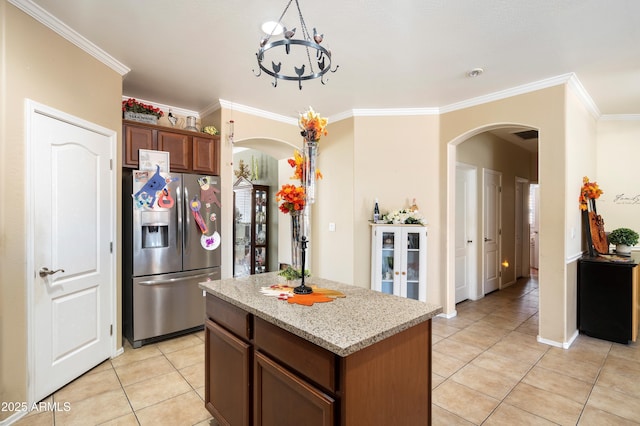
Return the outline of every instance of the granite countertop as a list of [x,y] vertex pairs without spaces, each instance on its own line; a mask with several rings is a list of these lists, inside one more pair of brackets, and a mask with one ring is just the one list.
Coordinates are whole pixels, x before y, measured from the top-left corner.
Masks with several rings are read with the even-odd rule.
[[313,277],[307,279],[305,284],[340,291],[347,296],[330,302],[319,303],[309,306],[294,304],[260,293],[261,287],[286,283],[276,272],[219,280],[200,283],[200,287],[211,294],[338,355],[345,357],[375,343],[429,319],[442,312],[440,306],[386,294],[364,288]]

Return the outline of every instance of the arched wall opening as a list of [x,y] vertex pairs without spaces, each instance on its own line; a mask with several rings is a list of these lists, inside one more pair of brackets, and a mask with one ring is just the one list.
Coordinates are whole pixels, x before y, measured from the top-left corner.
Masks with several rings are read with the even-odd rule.
[[[471,207],[474,220],[470,236],[465,236],[464,240],[469,244],[466,248],[470,261],[471,268],[464,270],[473,274],[469,280],[468,299],[482,298],[486,292],[483,288],[484,274],[484,252],[486,235],[483,229],[483,219],[484,209],[482,191],[483,171],[487,169],[497,171],[506,177],[502,184],[505,190],[502,211],[508,213],[501,221],[500,262],[500,277],[499,290],[515,283],[518,277],[515,266],[521,262],[522,246],[529,242],[529,235],[523,231],[524,227],[528,228],[528,212],[521,198],[519,207],[516,201],[517,186],[524,181],[538,182],[538,165],[537,142],[521,143],[515,139],[512,134],[523,131],[538,130],[535,126],[521,123],[501,122],[479,126],[455,137],[447,143],[447,232],[448,237],[447,256],[446,287],[444,301],[446,315],[451,317],[456,315],[455,303],[460,301],[460,289],[457,274],[461,274],[460,265],[460,239],[455,232],[461,232],[455,223],[458,219],[456,201],[458,188],[456,171],[458,166],[470,166],[474,174],[473,181],[477,195]],[[471,151],[469,146],[462,146],[465,142],[475,145]],[[459,150],[464,147],[466,155],[459,155]],[[514,152],[518,155],[517,159],[513,156]],[[476,153],[470,157],[469,152]],[[528,191],[524,196],[528,199]]]
[[269,231],[268,244],[267,271],[273,271],[278,270],[281,263],[290,263],[291,252],[290,217],[279,212],[275,197],[276,193],[284,183],[291,183],[292,170],[286,159],[292,158],[294,150],[300,148],[288,142],[272,138],[264,138],[249,138],[241,140],[233,140],[233,158],[234,182],[239,178],[234,173],[239,170],[240,159],[250,172],[249,180],[258,185],[264,185],[269,187],[268,214],[268,226],[267,231]]

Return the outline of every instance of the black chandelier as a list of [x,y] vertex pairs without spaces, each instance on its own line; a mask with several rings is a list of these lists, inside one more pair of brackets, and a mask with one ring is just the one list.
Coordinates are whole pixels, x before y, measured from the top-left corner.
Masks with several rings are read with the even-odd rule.
[[[260,48],[256,54],[260,71],[255,76],[259,77],[263,71],[274,78],[273,86],[277,87],[278,79],[293,81],[298,81],[299,89],[302,90],[302,81],[320,78],[323,85],[325,84],[324,76],[328,71],[335,72],[338,66],[331,70],[331,51],[320,45],[323,40],[323,34],[318,34],[315,27],[312,35],[310,35],[300,9],[299,2],[295,0],[299,18],[299,27],[301,38],[293,38],[298,28],[288,29],[282,26],[282,20],[293,0],[289,0],[277,23],[273,28],[270,33],[260,40]],[[278,26],[283,29],[283,39],[275,41],[270,41]],[[271,61],[271,69],[265,68],[265,63]],[[314,61],[318,66],[314,68]],[[285,55],[282,55],[283,47]]]

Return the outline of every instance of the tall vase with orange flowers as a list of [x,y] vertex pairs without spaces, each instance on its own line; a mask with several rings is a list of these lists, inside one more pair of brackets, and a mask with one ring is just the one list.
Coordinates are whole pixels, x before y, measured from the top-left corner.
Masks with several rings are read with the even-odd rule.
[[316,167],[317,148],[320,137],[328,134],[326,130],[327,119],[321,117],[310,107],[308,111],[300,115],[298,123],[303,137],[303,152],[296,150],[293,158],[287,160],[290,165],[295,170],[291,179],[298,180],[301,185],[284,184],[276,194],[276,201],[281,202],[279,209],[285,214],[290,213],[292,230],[292,268],[302,274],[302,246],[301,237],[304,236],[308,239],[310,228],[310,205],[315,202],[315,181],[322,178],[322,174]]
[[312,205],[315,201],[316,162],[318,146],[318,143],[321,137],[328,134],[326,128],[328,120],[322,117],[309,106],[309,110],[304,113],[300,114],[298,124],[301,130],[301,134],[304,138],[303,153],[304,164],[302,180],[303,184],[306,188],[307,198],[307,202]]
[[590,256],[594,256],[596,252],[601,254],[608,253],[609,246],[606,234],[604,228],[604,221],[601,216],[597,214],[596,205],[596,201],[603,192],[596,182],[590,182],[588,177],[584,176],[581,190],[579,198],[579,205],[580,209],[583,213],[583,221],[585,225],[585,231],[588,250]]

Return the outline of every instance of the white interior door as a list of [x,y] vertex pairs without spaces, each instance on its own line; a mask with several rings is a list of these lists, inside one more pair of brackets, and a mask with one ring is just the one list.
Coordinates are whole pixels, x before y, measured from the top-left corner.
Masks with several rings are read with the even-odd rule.
[[484,210],[483,231],[484,235],[483,256],[484,261],[483,276],[484,295],[498,289],[500,284],[500,243],[501,225],[500,221],[501,191],[501,173],[485,169],[484,172],[483,196],[484,202]]
[[476,281],[475,276],[475,252],[477,245],[475,239],[475,218],[477,214],[475,169],[461,165],[457,165],[456,172],[456,221],[455,244],[455,303],[474,297],[475,293],[474,289]]
[[28,186],[32,195],[30,206],[32,222],[30,241],[33,255],[32,266],[33,281],[29,293],[30,321],[29,325],[30,363],[30,395],[35,402],[40,400],[101,362],[110,357],[113,346],[112,333],[115,278],[111,248],[114,238],[115,198],[113,173],[110,165],[116,141],[115,132],[111,135],[88,128],[88,123],[36,104],[30,104],[28,132],[30,175]]
[[538,269],[539,265],[539,249],[538,251],[539,243],[539,185],[535,184],[530,186],[530,223],[531,221],[530,230],[531,230],[530,237],[531,248],[530,255],[530,263],[532,268]]
[[529,276],[529,267],[530,263],[529,256],[529,236],[530,232],[529,228],[528,211],[528,197],[529,182],[525,179],[516,177],[515,187],[516,191],[515,212],[515,263],[514,267],[516,272],[515,278],[525,277]]

